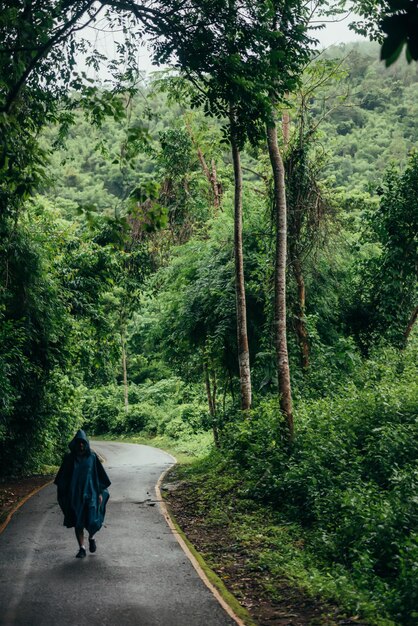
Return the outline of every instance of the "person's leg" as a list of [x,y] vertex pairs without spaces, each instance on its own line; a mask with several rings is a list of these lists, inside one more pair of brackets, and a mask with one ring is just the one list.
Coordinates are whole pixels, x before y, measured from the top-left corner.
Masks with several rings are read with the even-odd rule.
[[97,548],[95,538],[94,540],[94,535],[89,535],[89,550],[92,554],[93,553],[95,552]]
[[95,500],[91,500],[89,508],[86,512],[86,522],[85,527],[88,531],[89,551],[92,553],[96,552],[97,547],[94,537],[97,530],[97,515],[98,517],[97,508],[97,504]]
[[84,546],[84,529],[82,528],[75,528],[75,534],[80,548]]
[[79,550],[76,556],[78,558],[82,558],[86,556],[86,550],[84,544],[84,529],[82,528],[75,528],[75,532],[79,547]]

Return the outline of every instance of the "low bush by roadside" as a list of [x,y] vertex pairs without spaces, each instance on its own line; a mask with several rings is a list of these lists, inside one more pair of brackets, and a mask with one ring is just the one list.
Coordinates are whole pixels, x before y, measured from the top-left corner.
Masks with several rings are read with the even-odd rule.
[[200,512],[212,525],[226,527],[249,552],[252,566],[265,572],[268,588],[274,599],[276,579],[285,576],[313,594],[337,601],[349,612],[361,615],[373,624],[398,624],[413,626],[418,623],[418,510],[416,496],[418,485],[418,389],[411,381],[383,381],[377,389],[371,379],[361,388],[350,386],[338,397],[302,403],[296,409],[296,438],[290,454],[283,440],[276,401],[265,401],[254,409],[249,420],[238,414],[224,429],[221,450],[181,471],[181,480],[186,480],[196,493]]

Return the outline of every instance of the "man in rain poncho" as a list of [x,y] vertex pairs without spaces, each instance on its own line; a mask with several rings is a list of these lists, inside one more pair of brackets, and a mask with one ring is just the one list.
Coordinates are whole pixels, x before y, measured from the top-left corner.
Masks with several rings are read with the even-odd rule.
[[104,521],[106,504],[110,496],[107,488],[111,483],[100,461],[95,453],[91,451],[88,439],[83,430],[78,430],[73,440],[69,443],[70,453],[65,455],[54,482],[57,486],[58,502],[64,514],[64,525],[68,528],[74,527],[79,549],[76,558],[83,558],[87,555],[84,541],[84,529],[88,531],[90,552],[96,552],[95,533],[100,529]]

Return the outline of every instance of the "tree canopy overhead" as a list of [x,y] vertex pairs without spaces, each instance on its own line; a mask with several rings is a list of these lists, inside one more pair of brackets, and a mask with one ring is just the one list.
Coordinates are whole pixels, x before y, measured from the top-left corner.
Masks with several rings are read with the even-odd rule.
[[[181,3],[174,2],[168,7],[165,3],[107,2],[88,0],[74,2],[46,0],[36,2],[18,0],[2,3],[0,19],[0,114],[0,209],[2,213],[15,214],[20,204],[41,181],[46,156],[39,147],[38,133],[46,123],[59,122],[64,136],[73,120],[72,112],[75,107],[84,107],[93,122],[99,123],[107,115],[123,116],[123,102],[116,96],[122,92],[134,90],[137,72],[135,52],[150,20],[158,28],[172,19]],[[87,27],[100,27],[102,19],[109,30],[123,31],[124,37],[117,46],[116,58],[106,59],[82,34]],[[110,90],[103,91],[100,85],[95,85],[77,65],[80,54],[84,55],[88,66],[97,69],[105,63],[111,75]]]

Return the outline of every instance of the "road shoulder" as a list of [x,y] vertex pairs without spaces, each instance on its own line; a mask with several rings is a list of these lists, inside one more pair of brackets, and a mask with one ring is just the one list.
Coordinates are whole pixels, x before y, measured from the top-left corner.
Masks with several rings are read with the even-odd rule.
[[14,514],[27,500],[47,485],[51,483],[53,479],[53,475],[35,475],[31,476],[18,478],[4,478],[0,480],[0,534],[4,531]]

